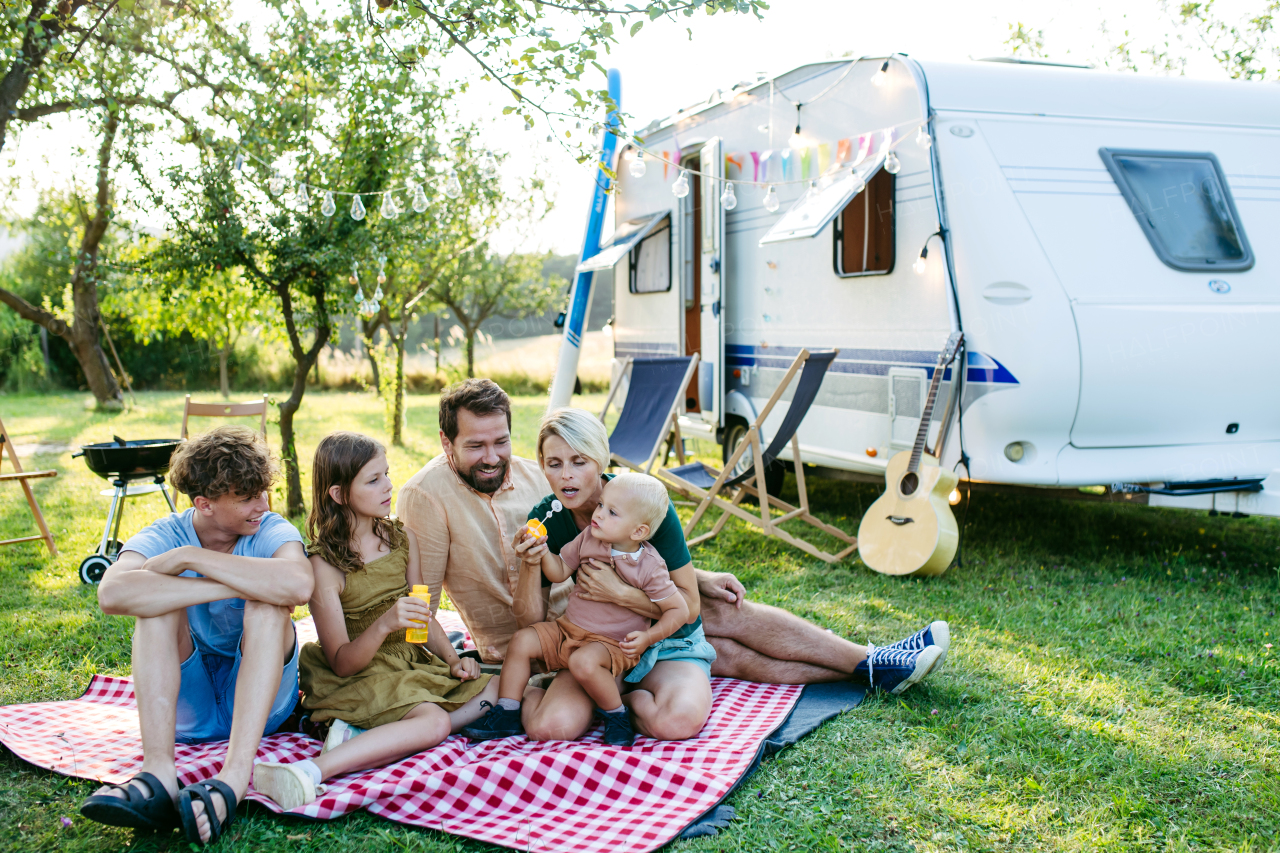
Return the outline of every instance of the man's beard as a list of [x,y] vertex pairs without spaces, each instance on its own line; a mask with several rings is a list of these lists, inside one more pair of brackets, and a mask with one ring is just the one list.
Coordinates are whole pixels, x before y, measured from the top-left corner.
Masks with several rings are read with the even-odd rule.
[[485,494],[491,494],[497,491],[505,481],[509,464],[509,460],[504,460],[498,465],[494,476],[481,479],[476,476],[476,471],[481,467],[478,463],[465,472],[459,470],[459,476],[472,488],[476,491]]

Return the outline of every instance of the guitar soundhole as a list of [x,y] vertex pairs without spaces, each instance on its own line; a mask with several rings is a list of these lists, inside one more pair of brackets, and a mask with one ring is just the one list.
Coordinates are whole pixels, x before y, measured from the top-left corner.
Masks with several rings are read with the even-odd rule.
[[903,495],[908,496],[914,494],[918,487],[919,483],[919,479],[917,474],[913,472],[909,472],[903,476],[900,482],[900,490]]

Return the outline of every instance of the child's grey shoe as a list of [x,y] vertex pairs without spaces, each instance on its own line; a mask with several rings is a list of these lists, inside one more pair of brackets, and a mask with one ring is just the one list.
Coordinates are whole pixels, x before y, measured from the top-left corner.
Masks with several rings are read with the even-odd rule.
[[368,730],[353,726],[341,720],[334,720],[331,724],[320,754],[329,752],[342,744],[363,733]]
[[475,742],[524,734],[520,709],[511,710],[496,706],[487,701],[481,701],[480,706],[487,709],[486,713],[476,721],[462,729],[462,734]]
[[603,739],[606,744],[629,747],[633,745],[635,737],[635,732],[630,719],[630,711],[625,709],[613,712],[606,712],[599,709],[594,710],[595,716],[604,722],[604,728]]

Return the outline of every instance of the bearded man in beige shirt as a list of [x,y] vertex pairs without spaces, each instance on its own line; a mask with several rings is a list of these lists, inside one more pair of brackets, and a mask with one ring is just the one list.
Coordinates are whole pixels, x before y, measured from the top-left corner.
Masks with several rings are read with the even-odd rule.
[[[521,627],[511,606],[522,560],[512,547],[516,531],[524,525],[527,512],[551,491],[537,462],[512,455],[510,402],[505,392],[489,379],[469,379],[442,394],[440,404],[440,440],[444,451],[403,484],[397,500],[397,516],[418,538],[423,579],[431,591],[431,610],[438,609],[442,587],[461,615],[484,662],[502,661],[509,639]],[[551,612],[562,615],[573,581],[567,581],[551,589]]]

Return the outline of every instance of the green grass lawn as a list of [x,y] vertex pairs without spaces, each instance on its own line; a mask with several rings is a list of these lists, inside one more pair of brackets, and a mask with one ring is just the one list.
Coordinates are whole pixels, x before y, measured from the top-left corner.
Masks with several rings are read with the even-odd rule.
[[[740,819],[720,836],[672,845],[679,851],[864,850],[1276,850],[1280,836],[1280,670],[1272,644],[1280,635],[1280,521],[1207,517],[1201,513],[979,494],[956,510],[965,523],[964,564],[929,582],[878,576],[854,559],[832,568],[731,521],[719,539],[693,552],[698,567],[736,572],[753,599],[782,606],[856,641],[888,642],[934,618],[950,620],[954,645],[943,670],[901,698],[874,696],[767,764],[731,799]],[[78,697],[92,673],[129,674],[129,621],[99,614],[92,589],[79,585],[76,568],[100,536],[107,501],[96,494],[105,484],[66,453],[23,460],[62,473],[35,486],[62,553],[51,560],[38,542],[0,549],[0,704]],[[5,752],[0,759],[0,848],[16,850],[175,850],[184,848],[177,835],[155,838],[102,827],[79,818],[76,808],[95,785],[36,770]],[[85,410],[83,395],[3,398],[0,415],[17,443],[176,436],[182,408],[181,394],[143,394],[134,412],[106,416]],[[285,820],[257,808],[234,828],[223,849],[347,851],[480,851],[488,846],[358,815],[326,824]],[[382,405],[369,394],[308,394],[298,422],[305,481],[314,444],[329,430],[344,428],[384,435]],[[410,398],[405,448],[391,450],[393,475],[400,483],[437,451],[434,396]],[[810,484],[821,517],[851,531],[879,488],[820,481]],[[0,499],[0,538],[23,535],[32,527],[19,489],[7,485]],[[529,456],[543,399],[516,399],[515,446]],[[131,505],[122,533],[132,533],[163,508],[159,496],[146,496]]]

